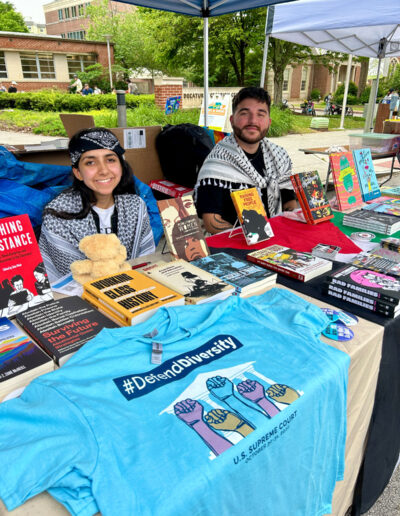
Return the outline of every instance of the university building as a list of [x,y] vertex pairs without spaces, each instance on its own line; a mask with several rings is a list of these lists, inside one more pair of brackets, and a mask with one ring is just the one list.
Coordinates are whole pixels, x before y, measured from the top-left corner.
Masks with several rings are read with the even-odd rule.
[[[66,91],[74,73],[84,71],[85,67],[99,62],[103,67],[108,68],[107,42],[82,41],[63,39],[59,36],[40,35],[25,33],[17,33],[0,31],[0,81],[8,88],[12,80],[18,83],[18,91],[29,91],[47,88],[56,88]],[[115,63],[112,43],[110,46],[111,64]]]
[[[47,34],[52,35],[58,35],[65,39],[76,39],[81,40],[85,39],[87,27],[89,26],[89,20],[86,14],[87,7],[94,2],[89,2],[81,0],[55,0],[43,6],[45,18]],[[114,13],[130,12],[136,7],[119,2],[109,1],[110,16]]]

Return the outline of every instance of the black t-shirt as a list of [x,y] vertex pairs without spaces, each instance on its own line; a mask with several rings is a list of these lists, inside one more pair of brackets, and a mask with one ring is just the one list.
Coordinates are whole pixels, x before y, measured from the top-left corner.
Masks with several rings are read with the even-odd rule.
[[[233,225],[237,219],[237,214],[230,196],[230,189],[225,188],[213,185],[200,185],[198,189],[196,206],[198,214],[200,217],[205,213],[215,213],[220,215],[222,219]],[[244,151],[248,159],[259,174],[264,177],[264,162],[261,144],[256,153],[251,154]],[[296,199],[295,193],[291,190],[287,189],[281,189],[281,199],[283,204],[290,200]],[[267,189],[265,188],[261,190],[261,196],[268,218],[269,213]],[[235,183],[231,183],[231,190],[243,188],[243,184]],[[250,188],[255,185],[248,184],[247,187]]]

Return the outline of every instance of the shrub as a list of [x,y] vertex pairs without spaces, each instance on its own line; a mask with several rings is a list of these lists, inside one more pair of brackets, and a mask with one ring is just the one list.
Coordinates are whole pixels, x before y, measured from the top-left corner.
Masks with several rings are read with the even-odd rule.
[[310,98],[315,101],[319,101],[320,97],[321,99],[321,94],[319,89],[316,88],[312,90],[310,94]]
[[[354,82],[350,81],[349,83],[348,94],[353,96],[357,96],[358,88],[356,84]],[[337,89],[334,95],[335,100],[338,102],[338,100],[336,100],[337,97],[344,94],[345,84],[341,84]]]
[[[356,96],[348,94],[346,104],[349,105],[355,105],[359,103],[360,102],[358,98]],[[341,95],[335,96],[335,100],[338,104],[343,105],[343,99],[344,95],[342,93]]]

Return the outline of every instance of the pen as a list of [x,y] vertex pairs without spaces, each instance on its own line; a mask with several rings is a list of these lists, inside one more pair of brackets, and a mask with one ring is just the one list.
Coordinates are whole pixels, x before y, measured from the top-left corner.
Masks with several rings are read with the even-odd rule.
[[137,265],[132,265],[132,267],[130,268],[135,269],[140,268],[146,266],[150,264],[150,262],[143,262],[145,263],[135,264]]

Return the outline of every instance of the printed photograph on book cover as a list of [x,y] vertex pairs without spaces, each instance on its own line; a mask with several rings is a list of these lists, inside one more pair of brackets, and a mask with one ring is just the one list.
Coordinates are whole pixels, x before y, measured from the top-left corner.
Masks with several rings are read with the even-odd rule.
[[28,308],[53,299],[53,295],[41,255],[28,215],[23,215],[0,219],[0,316],[7,317],[12,317]]
[[167,243],[172,254],[175,258],[179,258],[190,261],[209,255],[209,251],[194,204],[192,195],[185,195],[178,198],[174,198],[158,201],[158,205]]
[[[227,368],[219,369],[200,374],[158,415],[167,414],[177,419],[187,426],[187,431],[204,443],[204,452],[208,454],[208,458],[212,460],[248,436],[258,427],[263,427],[266,419],[271,419],[289,406],[305,393],[292,387],[269,378],[255,367],[256,361],[251,361]],[[169,360],[151,371],[152,377],[160,377],[169,382],[178,380],[200,365],[205,355],[214,360],[243,346],[235,337],[227,335],[218,335],[213,340],[198,348]],[[146,387],[143,383],[150,373],[149,372],[114,379],[115,383],[123,395],[129,400],[148,394],[151,390],[162,386],[153,383]]]

